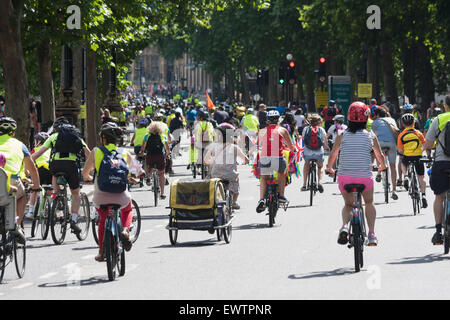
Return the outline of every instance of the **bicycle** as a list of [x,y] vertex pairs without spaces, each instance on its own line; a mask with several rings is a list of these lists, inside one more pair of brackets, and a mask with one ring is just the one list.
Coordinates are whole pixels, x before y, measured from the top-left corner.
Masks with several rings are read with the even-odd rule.
[[[141,219],[140,210],[138,205],[135,200],[132,200],[132,212],[133,216],[132,221],[130,225],[129,233],[130,237],[130,240],[133,244],[138,238],[140,233],[141,225]],[[92,230],[94,239],[97,245],[99,244],[98,236],[98,232],[99,216],[97,210],[93,210],[93,212],[91,218]]]
[[16,208],[16,200],[13,192],[7,191],[6,182],[8,178],[6,173],[2,168],[0,171],[0,179],[2,182],[0,188],[0,268],[0,283],[2,282],[6,266],[14,261],[16,272],[19,278],[23,278],[25,272],[26,260],[26,244],[19,244],[12,232],[15,226]]
[[230,243],[232,235],[232,227],[230,221],[232,220],[234,211],[233,206],[234,203],[233,198],[234,193],[230,190],[229,185],[229,181],[222,178],[222,183],[224,187],[225,197],[225,205],[223,209],[224,211],[224,219],[223,224],[228,225],[227,227],[221,229],[217,229],[217,241],[221,241],[223,236],[226,243]]
[[119,276],[123,276],[125,273],[125,251],[123,248],[120,233],[122,232],[122,228],[120,216],[120,205],[114,204],[109,204],[100,206],[101,209],[110,211],[106,219],[105,224],[105,231],[103,241],[103,251],[107,264],[108,279],[111,281],[115,280],[116,276],[116,268]]
[[389,203],[390,184],[389,181],[389,166],[388,156],[389,148],[382,148],[382,151],[384,156],[384,160],[386,168],[381,174],[382,182],[384,190],[385,202],[385,203]]
[[53,190],[52,185],[41,185],[41,190],[39,195],[36,200],[35,206],[31,228],[31,237],[34,238],[38,231],[40,225],[41,229],[41,234],[42,240],[46,240],[50,229],[50,220],[49,218],[51,210],[51,197],[48,193]]
[[[55,244],[60,245],[64,242],[68,224],[70,227],[71,215],[69,204],[69,198],[67,192],[67,181],[64,173],[56,173],[57,183],[60,189],[57,194],[53,194],[54,198],[51,208],[50,215],[50,228],[53,241]],[[75,235],[79,241],[85,240],[88,234],[90,218],[90,205],[86,193],[80,193],[81,203],[77,223],[81,230],[81,232]]]
[[160,187],[159,178],[159,172],[155,165],[154,165],[151,176],[151,190],[153,191],[154,195],[155,208],[158,204],[158,199],[161,191]]
[[418,214],[420,213],[421,205],[421,194],[419,188],[419,184],[417,174],[415,167],[415,161],[411,161],[408,165],[408,175],[410,183],[408,194],[411,198],[413,203],[413,209],[414,215]]
[[269,223],[269,227],[273,227],[275,223],[275,218],[277,214],[279,208],[282,207],[286,211],[290,202],[280,203],[279,198],[278,187],[278,183],[276,179],[272,175],[270,179],[267,180],[267,189],[265,203],[268,209]]
[[361,193],[365,190],[365,186],[360,184],[349,184],[344,186],[344,189],[349,193],[353,193],[354,197],[354,202],[353,207],[351,213],[351,217],[349,233],[349,243],[348,248],[354,248],[355,272],[359,272],[363,265],[363,253],[366,236],[364,213],[362,205]]
[[309,176],[308,174],[307,183],[307,188],[310,192],[310,206],[314,205],[313,204],[313,198],[318,190],[317,175],[317,160],[313,159],[309,161],[310,167]]

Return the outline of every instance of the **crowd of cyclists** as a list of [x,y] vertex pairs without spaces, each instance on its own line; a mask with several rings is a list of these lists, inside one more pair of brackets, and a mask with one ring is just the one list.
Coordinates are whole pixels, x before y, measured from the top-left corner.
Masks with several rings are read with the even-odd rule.
[[[198,103],[191,103],[186,106],[153,100],[119,111],[102,110],[102,125],[100,131],[101,144],[91,150],[80,136],[80,132],[63,117],[57,118],[48,131],[35,133],[34,147],[30,152],[26,145],[15,138],[17,123],[12,117],[0,116],[0,160],[0,164],[8,176],[8,184],[16,193],[16,223],[12,232],[21,244],[27,243],[22,219],[32,219],[36,201],[36,193],[41,191],[41,185],[52,185],[54,194],[58,188],[57,175],[64,174],[71,192],[71,230],[76,234],[82,231],[78,225],[78,212],[80,208],[80,184],[94,181],[93,203],[100,218],[98,239],[102,239],[107,212],[101,206],[113,202],[119,204],[123,229],[121,236],[126,252],[131,249],[132,243],[129,238],[132,205],[130,192],[123,184],[135,183],[144,178],[149,186],[153,170],[157,170],[161,189],[160,199],[166,199],[165,186],[169,185],[168,174],[173,173],[172,158],[181,155],[181,138],[184,133],[190,138],[188,170],[193,166],[200,170],[203,178],[219,178],[229,181],[229,187],[233,194],[233,208],[239,209],[239,179],[238,164],[255,164],[259,169],[260,189],[256,210],[259,214],[266,209],[267,180],[276,172],[280,203],[287,203],[285,188],[289,182],[286,174],[292,167],[292,162],[304,159],[301,192],[308,191],[307,179],[312,161],[317,163],[318,192],[323,193],[324,174],[337,177],[338,186],[344,201],[338,244],[347,244],[349,235],[349,221],[353,203],[353,195],[347,192],[343,186],[350,184],[364,184],[363,196],[368,227],[368,245],[377,245],[378,240],[375,234],[376,209],[373,202],[374,182],[381,182],[381,173],[386,170],[385,154],[390,169],[391,199],[398,200],[398,187],[408,189],[410,185],[408,167],[413,162],[418,176],[422,208],[427,208],[425,165],[420,160],[425,156],[434,160],[429,177],[430,187],[435,196],[433,203],[436,231],[432,238],[433,245],[443,244],[442,231],[445,195],[450,186],[447,172],[450,168],[450,94],[445,100],[445,111],[434,108],[427,112],[425,125],[419,127],[418,122],[425,122],[409,103],[402,107],[402,113],[396,121],[390,114],[391,110],[387,105],[378,105],[373,98],[368,105],[359,101],[353,102],[345,112],[334,100],[320,113],[306,113],[301,107],[281,112],[263,104],[247,107],[241,104],[233,106],[223,103],[213,108],[207,108]],[[123,146],[127,126],[133,128],[130,153]],[[132,177],[129,169],[137,160],[143,169]],[[99,240],[99,251],[95,261],[105,261],[102,244]],[[24,181],[30,186],[30,197],[26,195]],[[80,158],[84,158],[84,166],[80,168]],[[373,180],[373,171],[378,172]]]

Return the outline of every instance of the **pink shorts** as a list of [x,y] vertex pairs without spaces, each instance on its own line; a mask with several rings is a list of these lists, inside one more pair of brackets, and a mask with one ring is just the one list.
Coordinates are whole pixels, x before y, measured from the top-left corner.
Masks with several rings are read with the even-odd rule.
[[360,177],[342,176],[338,176],[337,179],[339,189],[342,193],[346,193],[344,186],[348,184],[363,184],[365,187],[364,191],[367,191],[372,189],[374,185],[373,177],[372,176],[367,178],[365,177]]

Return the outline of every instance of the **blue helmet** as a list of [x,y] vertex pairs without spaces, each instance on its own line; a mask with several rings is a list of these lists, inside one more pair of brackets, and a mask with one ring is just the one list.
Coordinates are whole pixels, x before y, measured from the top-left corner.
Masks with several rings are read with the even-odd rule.
[[406,111],[412,111],[413,109],[412,105],[410,104],[405,104],[404,109]]
[[144,118],[139,121],[139,125],[146,126],[149,124],[149,120],[146,118]]

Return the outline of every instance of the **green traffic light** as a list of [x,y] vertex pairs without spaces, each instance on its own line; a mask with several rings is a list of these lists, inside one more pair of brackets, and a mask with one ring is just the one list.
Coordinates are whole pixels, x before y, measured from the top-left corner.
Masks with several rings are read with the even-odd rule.
[[284,79],[280,79],[279,82],[281,84],[282,84],[286,81]]

